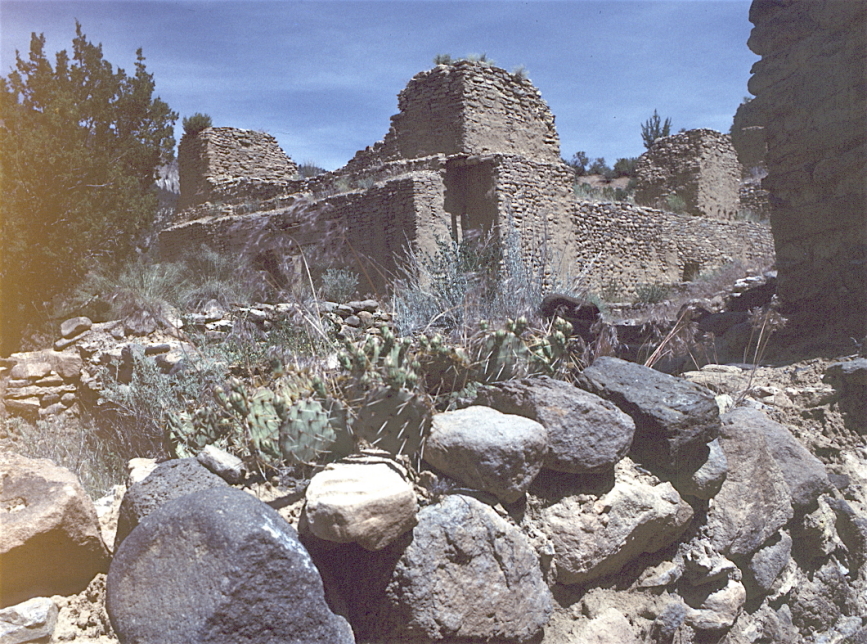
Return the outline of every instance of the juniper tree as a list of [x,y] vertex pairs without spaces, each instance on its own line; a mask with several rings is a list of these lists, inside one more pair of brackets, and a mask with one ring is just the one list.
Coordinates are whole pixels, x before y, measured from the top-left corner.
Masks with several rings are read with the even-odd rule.
[[53,66],[45,54],[45,36],[32,33],[28,58],[17,52],[15,65],[6,77],[0,78],[0,245],[0,321],[0,353],[5,354],[17,347],[22,329],[37,317],[41,303],[73,286],[93,265],[117,262],[129,254],[156,213],[155,171],[158,165],[170,159],[174,149],[173,126],[177,116],[154,92],[154,80],[146,69],[141,49],[137,50],[134,74],[129,75],[104,60],[101,46],[90,43],[77,22],[71,57],[65,49],[56,54]]

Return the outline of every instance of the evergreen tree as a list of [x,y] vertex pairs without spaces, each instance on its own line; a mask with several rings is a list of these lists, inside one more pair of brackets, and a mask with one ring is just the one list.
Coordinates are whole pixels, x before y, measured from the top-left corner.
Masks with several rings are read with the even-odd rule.
[[656,139],[663,137],[669,136],[671,131],[671,118],[666,118],[664,124],[655,109],[652,117],[641,126],[641,134],[644,145],[648,151]]
[[171,158],[174,148],[173,125],[178,116],[154,94],[153,76],[146,71],[141,48],[138,52],[132,77],[103,59],[102,47],[88,41],[77,21],[71,59],[66,50],[56,53],[53,67],[46,56],[44,35],[32,34],[28,59],[16,52],[16,64],[8,76],[0,79],[0,281],[0,354],[5,355],[19,344],[21,331],[39,317],[41,303],[68,290],[97,264],[116,263],[133,252],[136,241],[153,220],[157,204],[154,184],[156,167]]

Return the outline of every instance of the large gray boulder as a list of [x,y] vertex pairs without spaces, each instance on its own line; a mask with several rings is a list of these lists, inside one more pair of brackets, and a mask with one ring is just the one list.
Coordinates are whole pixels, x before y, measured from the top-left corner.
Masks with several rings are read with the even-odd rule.
[[523,495],[542,467],[548,448],[548,437],[545,428],[535,421],[521,416],[503,414],[489,407],[473,406],[460,410],[438,414],[433,417],[431,430],[424,448],[424,460],[441,472],[471,488],[493,494],[506,503],[516,502]]
[[93,503],[72,472],[46,459],[31,459],[11,453],[0,453],[0,607],[15,605],[37,596],[70,595],[84,590],[95,575],[108,569],[108,552],[102,540],[98,519]]
[[580,389],[569,383],[544,377],[502,383],[483,388],[479,393],[474,404],[489,406],[503,413],[523,416],[539,422],[547,430],[549,447],[544,464],[546,468],[558,471],[576,473],[593,473],[609,470],[630,451],[636,426],[631,418],[610,402]]
[[613,488],[601,495],[587,494],[568,496],[542,509],[539,514],[528,519],[531,527],[547,536],[554,548],[554,563],[557,582],[565,584],[583,584],[617,572],[627,563],[643,553],[656,552],[677,540],[686,528],[693,515],[693,510],[679,495],[669,482],[662,483],[654,476],[640,472],[628,457],[615,466],[615,482]]
[[189,494],[166,503],[146,516],[121,545],[112,562],[107,579],[106,607],[113,627],[122,644],[200,644],[232,642],[236,644],[350,644],[355,640],[347,621],[331,612],[326,603],[321,577],[293,528],[274,510],[247,493],[224,486]]
[[116,552],[122,542],[143,518],[167,502],[193,492],[219,487],[227,486],[226,482],[219,476],[211,472],[194,458],[169,460],[160,464],[143,479],[131,485],[127,490],[121,503],[114,546]]
[[437,504],[421,509],[412,541],[397,561],[385,590],[385,598],[379,614],[383,628],[382,641],[402,641],[406,638],[419,638],[424,641],[465,638],[482,641],[513,642],[529,641],[542,630],[552,611],[552,596],[543,578],[537,555],[521,531],[501,518],[488,506],[470,497],[450,494]]
[[813,505],[822,493],[830,490],[831,486],[823,463],[810,453],[792,434],[785,426],[770,419],[760,410],[752,408],[741,408],[731,412],[738,422],[750,427],[752,431],[763,432],[769,451],[778,464],[791,496],[792,504],[796,510],[804,510]]
[[719,492],[708,504],[707,525],[712,544],[717,551],[731,556],[746,556],[755,552],[793,517],[791,494],[780,466],[772,454],[765,433],[755,423],[755,410],[739,407],[723,416],[720,441],[728,463],[728,475]]
[[631,453],[634,459],[668,473],[677,474],[698,469],[707,457],[707,444],[718,436],[720,423],[718,406],[712,393],[703,387],[638,364],[611,357],[600,357],[589,367],[582,372],[577,382],[580,387],[612,402],[633,418],[636,428]]

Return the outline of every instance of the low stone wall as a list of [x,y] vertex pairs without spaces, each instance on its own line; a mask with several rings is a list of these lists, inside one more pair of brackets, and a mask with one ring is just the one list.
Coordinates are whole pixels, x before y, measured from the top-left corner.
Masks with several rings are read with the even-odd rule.
[[867,332],[867,153],[867,83],[864,76],[867,63],[867,5],[863,2],[841,2],[810,0],[788,0],[781,2],[753,1],[749,16],[755,26],[747,45],[763,58],[754,65],[748,89],[757,97],[749,103],[750,111],[763,126],[767,147],[768,175],[762,186],[771,192],[771,221],[776,246],[779,281],[778,291],[792,326],[819,327],[839,326],[845,335],[863,338]]
[[724,220],[734,219],[738,211],[738,193],[741,176],[741,167],[729,136],[709,129],[697,129],[657,139],[648,151],[640,156],[635,169],[637,180],[635,195],[636,203],[652,207],[666,207],[667,198],[677,196],[684,200],[687,212],[692,215]]
[[319,269],[332,265],[352,267],[369,278],[373,287],[380,288],[394,272],[407,247],[428,251],[435,250],[435,237],[447,238],[449,234],[444,213],[442,180],[438,172],[416,171],[374,184],[366,189],[357,189],[316,199],[308,194],[284,198],[268,205],[268,209],[243,215],[233,214],[190,221],[171,227],[160,234],[160,256],[167,261],[181,260],[193,249],[205,245],[227,253],[244,254],[267,266],[273,257],[286,264],[284,270],[291,270],[292,258],[300,259],[302,254]]
[[576,244],[579,249],[575,274],[584,273],[583,284],[597,293],[615,291],[620,295],[633,296],[639,286],[655,284],[670,285],[697,278],[701,274],[721,267],[734,260],[749,265],[766,265],[774,261],[773,241],[769,227],[765,224],[742,221],[727,222],[675,214],[625,203],[577,202],[572,214]]

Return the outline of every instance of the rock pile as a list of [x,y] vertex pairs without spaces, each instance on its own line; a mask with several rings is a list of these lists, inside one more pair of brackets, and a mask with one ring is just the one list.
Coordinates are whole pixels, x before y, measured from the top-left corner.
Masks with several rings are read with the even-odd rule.
[[[151,468],[128,489],[120,505],[116,546],[106,583],[108,617],[120,642],[236,641],[241,642],[559,642],[566,631],[581,641],[648,643],[717,641],[786,644],[863,637],[867,559],[867,468],[857,462],[830,470],[758,401],[727,410],[743,376],[721,369],[693,372],[684,380],[613,358],[601,358],[582,372],[577,386],[540,376],[485,386],[461,409],[435,415],[420,471],[382,451],[369,449],[324,468],[294,494],[300,510],[283,516],[273,509],[296,501],[276,499],[268,504],[228,485],[248,484],[245,473],[211,445],[198,459],[172,460]],[[89,500],[73,512],[92,528],[56,554],[22,519],[40,507],[59,507],[60,497],[40,493],[45,485],[29,474],[39,463],[12,456],[3,477],[3,535],[20,539],[0,553],[4,574],[4,604],[18,604],[7,619],[44,637],[64,599],[33,600],[57,592],[75,592],[106,566],[107,557]],[[6,570],[15,570],[14,558],[38,546],[43,562],[56,555],[65,565],[95,562],[67,589],[24,575],[7,597]],[[827,385],[786,389],[793,398],[845,401],[864,393],[866,368],[857,358],[828,367]]]

